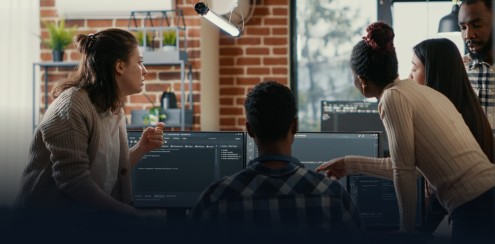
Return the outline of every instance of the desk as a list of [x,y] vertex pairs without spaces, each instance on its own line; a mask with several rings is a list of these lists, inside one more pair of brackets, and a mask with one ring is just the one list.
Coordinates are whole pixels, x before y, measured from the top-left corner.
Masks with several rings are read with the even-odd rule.
[[[179,127],[184,131],[187,123],[188,127],[192,126],[192,110],[193,106],[192,85],[192,79],[191,66],[189,66],[189,99],[189,104],[186,112],[185,79],[185,65],[187,61],[187,57],[181,57],[181,59],[175,60],[152,61],[144,62],[144,66],[173,66],[180,65],[181,93],[180,121],[177,123],[166,124],[166,127]],[[32,84],[33,82],[33,133],[39,122],[39,107],[36,106],[39,100],[37,97],[36,80],[37,66],[44,70],[44,78],[43,78],[45,89],[44,93],[45,95],[45,112],[48,107],[48,96],[49,68],[54,67],[60,67],[75,68],[78,64],[78,62],[35,62],[32,69],[33,75]],[[186,113],[188,117],[186,121]]]

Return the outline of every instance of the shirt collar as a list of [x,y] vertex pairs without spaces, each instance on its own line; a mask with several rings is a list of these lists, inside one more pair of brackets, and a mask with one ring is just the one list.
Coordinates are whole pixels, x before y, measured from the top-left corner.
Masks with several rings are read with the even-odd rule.
[[466,55],[465,59],[466,59],[467,62],[469,62],[468,69],[471,70],[482,65],[488,66],[488,67],[492,66],[490,64],[479,59],[475,58],[470,55]]
[[[248,163],[248,167],[252,168],[254,170],[262,173],[267,175],[276,176],[280,176],[292,173],[300,168],[304,168],[304,165],[297,159],[293,157],[284,155],[268,155],[266,156],[258,157],[252,160]],[[274,170],[263,166],[263,161],[268,161],[270,160],[283,161],[287,162],[287,166],[281,169]]]

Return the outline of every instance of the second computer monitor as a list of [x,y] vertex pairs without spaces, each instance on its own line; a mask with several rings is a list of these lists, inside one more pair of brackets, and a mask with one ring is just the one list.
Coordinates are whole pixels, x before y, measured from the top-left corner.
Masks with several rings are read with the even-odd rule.
[[388,151],[389,151],[387,139],[383,123],[380,118],[378,111],[378,105],[376,102],[356,101],[321,101],[321,132],[350,132],[373,131],[379,131],[383,133],[383,138],[384,140],[382,144],[385,155],[389,155]]
[[[300,132],[295,134],[295,139],[292,145],[292,155],[300,160],[300,161],[308,170],[313,170],[320,165],[334,158],[351,155],[374,157],[378,157],[382,156],[381,143],[383,135],[379,132]],[[359,174],[354,174],[340,180],[341,184],[345,186],[360,211],[360,214],[365,226],[371,230],[395,230],[399,228],[399,209],[393,181]],[[417,181],[417,209],[416,222],[419,227],[422,223],[424,210],[424,202],[423,179]],[[246,136],[246,156],[248,162],[258,156],[258,152],[253,140],[250,136]]]
[[[300,160],[301,163],[305,165],[306,168],[313,170],[323,163],[333,158],[340,157],[352,154],[357,155],[376,157],[381,156],[381,134],[378,132],[367,132],[359,133],[351,132],[347,133],[333,132],[297,132],[292,147],[292,155]],[[258,156],[258,150],[252,138],[246,135],[246,163]]]
[[[292,156],[296,158],[308,169],[314,171],[317,167],[331,159],[348,155],[357,155],[374,157],[378,157],[382,155],[381,147],[382,135],[378,132],[349,132],[345,133],[337,132],[297,132],[292,147]],[[258,156],[258,150],[252,137],[246,135],[246,163],[249,164],[249,162]],[[338,181],[345,187],[347,187],[347,178],[345,177]]]

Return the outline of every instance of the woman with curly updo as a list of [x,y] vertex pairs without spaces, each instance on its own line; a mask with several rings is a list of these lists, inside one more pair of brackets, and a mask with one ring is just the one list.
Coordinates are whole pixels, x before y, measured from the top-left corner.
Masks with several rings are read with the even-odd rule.
[[334,159],[319,167],[317,171],[326,171],[327,176],[339,178],[348,174],[362,173],[394,180],[398,200],[401,219],[401,231],[411,233],[415,231],[416,191],[416,181],[418,176],[423,175],[437,192],[439,200],[448,211],[452,219],[452,240],[456,243],[462,243],[493,240],[495,231],[495,165],[491,163],[472,134],[462,116],[448,98],[428,86],[421,85],[410,79],[401,80],[398,76],[398,62],[393,42],[394,32],[390,26],[382,22],[376,22],[367,27],[367,36],[354,46],[350,63],[356,88],[366,97],[376,97],[379,101],[379,112],[388,137],[391,157],[382,159],[354,156],[350,156]]
[[85,212],[102,211],[135,216],[134,208],[130,206],[131,200],[131,167],[146,153],[161,146],[163,139],[162,135],[163,123],[144,130],[140,141],[132,148],[128,148],[125,118],[123,108],[126,96],[141,92],[146,72],[136,38],[128,31],[112,28],[88,35],[80,34],[75,37],[75,43],[82,57],[77,69],[67,81],[54,88],[53,95],[55,99],[46,112],[32,139],[30,150],[30,161],[23,174],[21,191],[17,199],[17,205],[22,208],[41,210],[71,211],[76,210]]

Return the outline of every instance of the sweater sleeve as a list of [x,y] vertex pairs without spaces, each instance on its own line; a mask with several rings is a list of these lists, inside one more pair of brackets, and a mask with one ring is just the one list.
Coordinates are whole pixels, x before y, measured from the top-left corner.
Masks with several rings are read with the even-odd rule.
[[90,152],[97,150],[98,144],[98,139],[93,135],[97,135],[95,112],[94,108],[87,97],[81,96],[81,94],[74,94],[71,96],[61,96],[56,104],[52,104],[53,107],[41,129],[45,145],[50,152],[50,160],[52,163],[52,176],[58,189],[66,195],[76,201],[86,204],[91,207],[108,210],[114,212],[129,214],[134,214],[134,209],[126,204],[120,202],[104,192],[92,179],[90,171],[91,157]]
[[368,175],[386,179],[391,180],[393,179],[392,162],[390,158],[379,158],[359,156],[350,155],[345,157],[345,165],[347,174],[349,175],[357,173],[363,173]]
[[415,228],[416,196],[417,192],[416,183],[415,146],[414,127],[413,121],[414,109],[414,105],[397,91],[393,89],[389,89],[384,92],[381,98],[379,110],[387,132],[391,157],[393,176],[394,183],[398,200],[401,219],[401,231],[414,232]]

